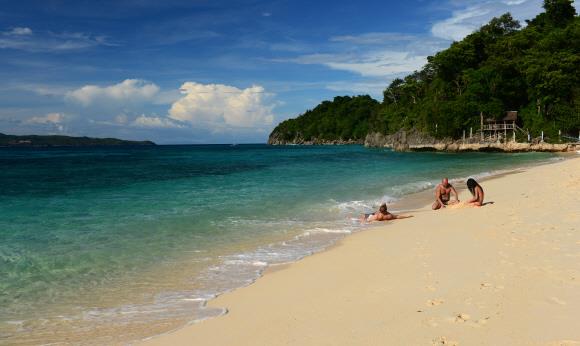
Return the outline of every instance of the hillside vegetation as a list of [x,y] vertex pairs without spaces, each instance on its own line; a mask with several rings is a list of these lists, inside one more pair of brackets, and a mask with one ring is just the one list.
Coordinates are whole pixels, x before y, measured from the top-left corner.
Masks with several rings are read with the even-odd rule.
[[115,146],[138,145],[155,145],[155,143],[148,141],[131,141],[112,138],[75,137],[56,135],[23,135],[25,136],[8,135],[0,133],[0,146],[19,147],[40,147],[63,146]]
[[447,137],[458,138],[466,128],[479,129],[481,111],[487,117],[500,119],[507,110],[519,110],[519,125],[537,137],[542,130],[550,138],[557,138],[559,130],[571,136],[577,136],[580,128],[580,20],[570,0],[545,0],[543,13],[526,22],[525,29],[508,13],[496,18],[459,42],[454,42],[449,48],[429,57],[427,63],[422,69],[401,79],[396,79],[384,90],[382,104],[367,96],[337,97],[332,101],[326,101],[296,118],[284,121],[275,128],[270,136],[270,142],[284,142],[354,140],[360,142],[370,132],[389,134],[402,129],[415,128],[438,138]]

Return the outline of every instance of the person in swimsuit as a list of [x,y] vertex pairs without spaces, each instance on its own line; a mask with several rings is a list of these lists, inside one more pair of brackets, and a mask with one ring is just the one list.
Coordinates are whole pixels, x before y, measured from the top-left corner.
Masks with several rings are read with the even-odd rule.
[[412,217],[412,215],[398,215],[388,212],[386,203],[382,203],[378,211],[372,214],[365,214],[361,220],[363,222],[382,221],[386,221],[398,219],[403,219]]
[[[484,192],[482,188],[473,178],[469,178],[466,183],[468,188],[472,195],[472,199],[467,202],[470,204],[479,207],[483,205],[484,197]],[[489,202],[492,203],[494,202]]]
[[[432,210],[437,210],[449,204],[454,204],[459,202],[458,196],[457,192],[453,186],[449,183],[448,178],[444,178],[440,184],[436,187],[435,191],[435,195],[436,199],[432,206]],[[455,198],[454,201],[450,201],[451,193],[453,193]]]

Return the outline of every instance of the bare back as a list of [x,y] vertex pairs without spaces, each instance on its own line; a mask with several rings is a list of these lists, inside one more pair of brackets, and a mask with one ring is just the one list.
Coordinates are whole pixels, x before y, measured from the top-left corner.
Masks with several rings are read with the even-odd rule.
[[483,205],[484,197],[484,192],[481,186],[476,186],[475,189],[475,194],[472,203],[478,206],[482,206]]

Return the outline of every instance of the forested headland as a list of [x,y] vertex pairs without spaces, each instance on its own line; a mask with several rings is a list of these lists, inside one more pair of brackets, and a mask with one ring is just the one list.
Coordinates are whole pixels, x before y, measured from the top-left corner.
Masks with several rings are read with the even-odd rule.
[[64,146],[68,147],[91,146],[144,146],[155,145],[155,143],[150,141],[132,141],[113,138],[102,138],[80,137],[76,137],[57,135],[23,135],[25,136],[8,135],[0,133],[0,147],[59,147]]
[[524,27],[508,13],[493,19],[487,24],[458,42],[428,58],[423,68],[401,79],[396,79],[384,90],[382,103],[367,96],[340,96],[331,101],[325,101],[296,118],[283,121],[272,132],[269,139],[270,144],[299,143],[351,142],[362,143],[369,133],[391,134],[403,129],[413,129],[436,138],[460,138],[464,130],[480,128],[480,113],[487,118],[501,119],[507,111],[518,111],[518,125],[536,138],[543,131],[546,137],[554,141],[562,134],[577,138],[580,127],[580,20],[570,0],[544,0],[544,11],[526,23]]

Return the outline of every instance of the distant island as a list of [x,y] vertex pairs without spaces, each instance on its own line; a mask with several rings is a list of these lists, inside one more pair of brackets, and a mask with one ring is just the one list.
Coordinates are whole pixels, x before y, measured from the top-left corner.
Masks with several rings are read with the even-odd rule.
[[544,0],[545,11],[526,23],[525,29],[508,13],[496,18],[459,42],[453,42],[450,47],[427,58],[427,63],[422,69],[402,78],[397,78],[384,90],[382,103],[368,96],[340,96],[331,101],[325,101],[296,118],[283,121],[270,134],[268,144],[364,144],[368,146],[390,146],[403,149],[419,145],[422,149],[435,148],[458,148],[460,144],[482,144],[489,149],[489,143],[526,143],[531,145],[572,142],[578,141],[580,125],[580,21],[571,0]]
[[64,146],[69,147],[92,146],[127,146],[131,145],[136,146],[148,146],[157,145],[153,142],[149,141],[132,141],[113,138],[102,138],[80,137],[76,137],[56,135],[23,135],[25,136],[8,135],[0,133],[0,147],[60,147]]

